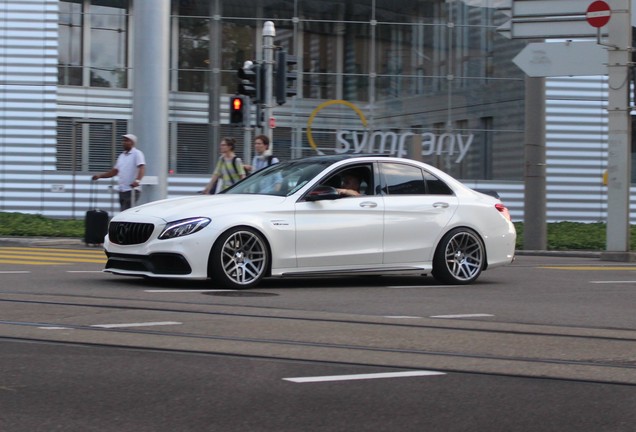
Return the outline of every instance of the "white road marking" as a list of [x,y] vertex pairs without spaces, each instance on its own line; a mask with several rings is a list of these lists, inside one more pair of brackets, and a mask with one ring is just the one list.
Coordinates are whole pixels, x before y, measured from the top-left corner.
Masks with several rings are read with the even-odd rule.
[[379,379],[390,378],[397,378],[406,377],[423,376],[444,375],[446,373],[429,371],[410,371],[406,372],[381,373],[365,374],[344,375],[328,376],[303,377],[289,378],[283,378],[283,380],[289,381],[297,383],[320,382],[344,381],[353,380]]
[[224,289],[168,289],[152,289],[150,290],[144,290],[144,292],[153,293],[188,293],[209,292],[230,292],[238,290]]
[[590,283],[601,284],[631,284],[636,283],[636,281],[590,281]]
[[26,274],[31,273],[31,271],[0,271],[0,274]]
[[66,327],[58,327],[50,326],[48,327],[38,327],[39,329],[48,330],[67,330],[71,328]]
[[108,328],[115,328],[136,327],[155,326],[176,325],[180,325],[183,323],[179,322],[165,321],[167,322],[149,322],[133,323],[111,324],[105,324],[91,325],[91,327]]
[[68,270],[65,272],[70,273],[102,273],[104,272],[100,270],[96,271],[78,271],[80,270],[72,271]]
[[432,316],[429,318],[447,318],[445,319],[454,318],[464,318],[485,317],[492,317],[495,315],[489,314],[458,314],[454,315],[442,315]]

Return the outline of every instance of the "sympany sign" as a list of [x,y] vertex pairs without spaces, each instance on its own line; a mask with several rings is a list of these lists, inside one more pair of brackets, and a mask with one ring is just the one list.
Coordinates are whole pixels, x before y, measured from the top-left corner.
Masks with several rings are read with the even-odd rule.
[[[474,134],[463,135],[459,133],[445,133],[437,134],[430,132],[418,134],[408,131],[399,133],[388,131],[371,131],[367,130],[362,131],[340,130],[336,133],[335,153],[375,153],[388,154],[398,157],[406,157],[410,154],[414,146],[421,145],[421,156],[447,155],[457,163],[461,163],[473,142]],[[323,109],[334,106],[347,108],[353,111],[358,117],[363,127],[368,128],[368,123],[364,114],[357,106],[347,100],[329,100],[318,105],[312,112],[308,120],[306,131],[309,144],[318,154],[324,154],[319,148],[313,137],[312,128],[314,120]]]
[[337,137],[336,153],[377,153],[388,154],[398,157],[407,157],[410,148],[421,141],[421,156],[447,155],[452,158],[455,163],[461,163],[473,143],[474,134],[463,135],[459,133],[447,133],[437,134],[430,132],[418,134],[411,132],[403,132],[399,133],[388,131],[379,131],[369,132],[342,130],[337,132]]

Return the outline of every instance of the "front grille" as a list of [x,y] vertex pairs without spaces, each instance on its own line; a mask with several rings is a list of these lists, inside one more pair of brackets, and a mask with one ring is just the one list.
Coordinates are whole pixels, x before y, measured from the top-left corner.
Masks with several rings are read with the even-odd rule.
[[120,245],[131,245],[144,243],[149,239],[154,229],[154,225],[147,223],[117,222],[110,222],[108,233],[110,242]]

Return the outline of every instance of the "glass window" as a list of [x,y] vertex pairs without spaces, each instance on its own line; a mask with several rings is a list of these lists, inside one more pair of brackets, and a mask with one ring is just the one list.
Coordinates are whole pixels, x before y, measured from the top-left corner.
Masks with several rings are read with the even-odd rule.
[[348,166],[320,182],[321,185],[325,185],[340,189],[350,189],[355,191],[362,195],[375,195],[373,183],[373,171],[370,164],[363,164],[365,165]]
[[58,55],[58,82],[62,85],[82,85],[82,29],[83,21],[81,0],[75,0],[73,1],[61,1],[59,4],[59,20],[58,24],[59,28]]
[[344,70],[343,75],[343,90],[344,99],[355,101],[369,101],[369,87],[370,59],[369,55],[371,48],[370,26],[357,23],[347,23],[345,26],[345,32],[343,36],[344,53],[343,66]]
[[381,163],[381,168],[385,183],[382,188],[383,193],[390,195],[419,195],[426,194],[426,185],[422,170],[416,167],[403,164],[393,163]]
[[426,193],[433,195],[453,195],[452,191],[447,184],[435,176],[428,172],[424,171],[424,176],[426,184]]
[[209,19],[196,17],[180,17],[178,23],[178,91],[199,92],[207,91],[207,73],[210,68],[210,47],[209,42],[210,38]]
[[237,70],[248,60],[259,60],[260,58],[256,51],[256,25],[262,25],[259,21],[251,20],[239,20],[233,21],[224,19],[222,26],[222,40],[219,45],[221,52],[221,69],[229,72],[222,75],[222,88],[224,93],[235,93],[237,86]]
[[91,42],[90,55],[90,86],[103,87],[123,88],[127,87],[127,36],[128,0],[93,0],[90,10]]
[[[510,61],[526,42],[505,40],[493,30],[507,19],[496,7],[482,6],[492,2],[470,2],[466,0],[429,0],[413,2],[398,2],[393,0],[260,0],[248,5],[231,0],[172,0],[172,43],[173,90],[192,92],[209,92],[214,97],[234,94],[237,89],[237,70],[247,60],[262,60],[264,54],[261,30],[265,21],[272,20],[276,27],[275,45],[298,57],[298,99],[305,99],[293,108],[290,101],[280,109],[280,124],[291,125],[287,133],[276,130],[292,158],[314,155],[318,151],[342,150],[350,153],[365,148],[360,142],[343,150],[338,131],[360,130],[359,115],[344,106],[322,109],[313,122],[311,143],[304,131],[309,113],[323,101],[338,99],[348,100],[363,112],[371,135],[374,131],[392,131],[411,134],[422,146],[421,159],[461,179],[519,180],[523,172],[521,146],[513,145],[523,133],[524,112],[524,74]],[[204,169],[185,162],[177,165],[180,172]],[[175,158],[184,159],[188,153],[175,149]],[[223,128],[227,107],[222,105],[220,119]]]
[[[128,82],[128,10],[129,0],[72,0],[60,2],[60,11],[58,21],[59,27],[58,82],[62,85],[74,85],[78,86],[87,85],[98,87],[127,88]],[[89,57],[85,59],[83,45],[86,40],[90,41]],[[89,73],[86,78],[83,69],[88,66]]]
[[423,171],[417,167],[395,163],[382,163],[381,168],[385,183],[381,190],[386,194],[391,195],[422,195],[426,194],[439,195],[453,195],[452,190],[441,180],[429,172]]

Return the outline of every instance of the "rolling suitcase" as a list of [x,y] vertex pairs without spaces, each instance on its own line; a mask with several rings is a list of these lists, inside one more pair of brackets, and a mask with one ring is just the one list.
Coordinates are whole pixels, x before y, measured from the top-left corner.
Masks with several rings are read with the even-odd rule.
[[94,182],[91,182],[89,197],[89,209],[86,213],[85,218],[85,234],[84,241],[86,245],[99,245],[103,244],[105,235],[106,235],[108,230],[109,216],[107,212],[103,210],[97,209],[95,196],[96,196],[94,188],[95,188]]

